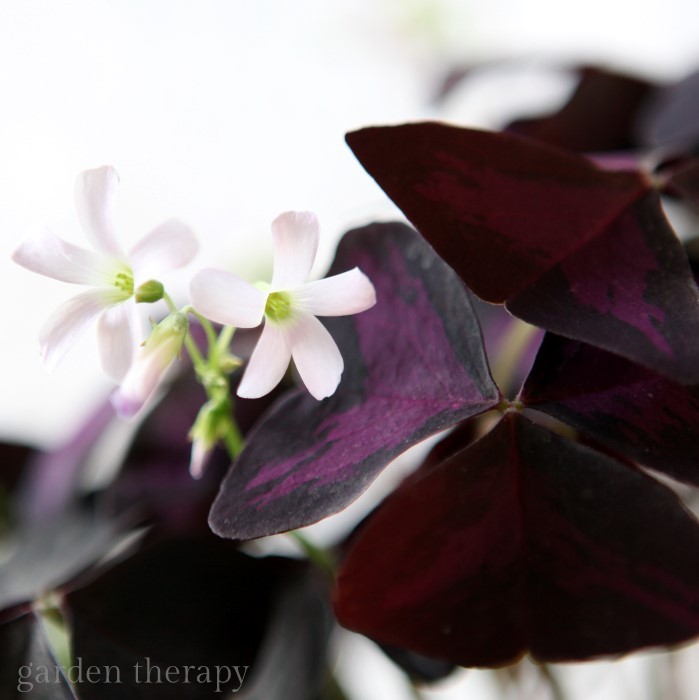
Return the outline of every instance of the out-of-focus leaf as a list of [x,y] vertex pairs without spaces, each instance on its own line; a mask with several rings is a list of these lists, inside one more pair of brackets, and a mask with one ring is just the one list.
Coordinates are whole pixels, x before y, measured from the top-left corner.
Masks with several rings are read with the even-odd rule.
[[510,663],[527,651],[538,661],[580,660],[603,655],[615,655],[648,646],[681,642],[699,634],[699,525],[670,490],[642,472],[554,434],[512,413],[483,439],[392,494],[361,532],[339,573],[336,612],[341,623],[372,638],[466,666],[496,666]]
[[114,541],[119,527],[118,522],[106,520],[83,511],[72,510],[45,524],[28,525],[14,530],[4,543],[8,551],[0,567],[0,608],[35,598],[54,586],[76,575],[100,558]]
[[327,324],[345,359],[345,373],[336,394],[320,403],[301,390],[280,401],[250,435],[246,448],[225,478],[209,519],[214,532],[229,538],[248,539],[301,527],[338,511],[358,497],[393,458],[423,438],[496,405],[501,397],[489,374],[478,324],[462,282],[413,230],[401,224],[376,224],[348,233],[341,242],[331,275],[359,266],[375,284],[378,302],[374,308],[355,316],[331,319]]
[[662,213],[657,194],[642,173],[600,170],[584,157],[508,134],[485,132],[433,123],[375,127],[347,134],[347,141],[365,168],[475,293],[488,302],[506,302],[509,310],[525,321],[619,354],[685,383],[699,383],[699,347],[687,340],[699,334],[699,297],[683,250]]
[[[249,681],[255,674],[275,670],[262,668],[259,653],[267,635],[274,632],[275,609],[286,586],[294,586],[307,571],[305,563],[276,557],[256,559],[239,552],[233,543],[216,539],[210,533],[207,537],[181,538],[159,542],[107,570],[83,587],[67,594],[64,600],[66,618],[72,631],[74,653],[87,666],[113,666],[120,670],[120,684],[81,683],[78,690],[82,700],[121,698],[126,694],[157,700],[219,697],[242,687],[234,668]],[[305,660],[312,669],[319,663],[318,659]],[[166,673],[169,667],[176,667],[168,682]],[[183,676],[189,666],[189,683]]]
[[677,479],[699,485],[699,386],[688,387],[676,384],[662,376],[624,359],[585,344],[548,334],[543,343],[532,371],[525,384],[520,398],[528,406],[545,412],[565,422],[606,446],[649,467],[664,472]]
[[645,141],[651,145],[678,148],[689,148],[699,146],[699,72],[695,72],[676,83],[665,87],[658,92],[647,106],[641,120],[640,129]]
[[58,662],[50,650],[41,622],[36,614],[27,606],[19,606],[13,610],[5,610],[0,615],[0,696],[5,700],[16,700],[27,697],[38,700],[75,700],[75,696]]
[[507,131],[565,149],[582,153],[624,150],[635,147],[637,143],[636,123],[639,111],[654,90],[654,86],[644,80],[594,67],[587,67],[580,70],[580,81],[569,101],[557,112],[549,116],[516,121],[507,127]]
[[292,583],[282,591],[276,603],[267,632],[248,682],[238,697],[248,700],[305,700],[316,697],[329,671],[327,653],[329,637],[336,623],[330,607],[326,582],[316,579],[317,571],[312,571]]

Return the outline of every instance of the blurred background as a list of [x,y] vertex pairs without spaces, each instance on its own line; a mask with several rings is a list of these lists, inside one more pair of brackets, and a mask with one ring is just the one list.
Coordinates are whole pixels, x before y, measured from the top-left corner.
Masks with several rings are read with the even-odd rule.
[[[0,437],[48,448],[61,443],[111,388],[98,366],[92,332],[52,375],[43,371],[38,354],[37,334],[47,315],[76,289],[29,273],[10,262],[9,255],[32,226],[45,221],[62,238],[84,245],[73,207],[73,181],[80,170],[111,163],[121,176],[117,230],[126,247],[168,217],[178,217],[193,227],[203,248],[193,265],[167,279],[185,302],[188,277],[201,266],[215,264],[255,281],[269,273],[271,248],[270,221],[287,209],[311,209],[319,215],[324,235],[315,274],[322,275],[340,235],[353,226],[401,216],[345,147],[343,133],[363,126],[433,119],[497,129],[512,118],[551,109],[564,102],[576,83],[566,67],[590,63],[660,82],[679,79],[699,67],[699,4],[694,0],[591,0],[573,5],[549,0],[336,0],[331,3],[320,0],[199,0],[195,3],[176,0],[4,0],[0,1],[0,281],[4,303],[3,360],[0,366]],[[667,669],[664,656],[642,655],[624,662],[570,666],[564,675],[575,697],[588,699],[651,698]],[[350,636],[344,682],[362,700],[399,700],[410,695],[401,676],[363,640]],[[493,674],[466,671],[425,694],[425,698],[511,698],[549,696],[533,671],[529,681],[513,692]],[[671,678],[690,688],[697,667],[679,657]],[[444,100],[435,100],[446,77],[461,69],[473,69]]]

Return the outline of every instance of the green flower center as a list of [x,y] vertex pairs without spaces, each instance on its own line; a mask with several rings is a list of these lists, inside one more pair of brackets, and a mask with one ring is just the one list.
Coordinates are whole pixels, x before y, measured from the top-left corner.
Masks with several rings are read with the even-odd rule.
[[114,286],[125,294],[126,298],[128,298],[132,296],[134,292],[134,279],[131,270],[125,270],[125,271],[117,273],[113,282]]
[[285,292],[271,292],[268,296],[265,307],[265,314],[268,319],[275,322],[279,322],[287,320],[292,317],[292,305],[290,296]]

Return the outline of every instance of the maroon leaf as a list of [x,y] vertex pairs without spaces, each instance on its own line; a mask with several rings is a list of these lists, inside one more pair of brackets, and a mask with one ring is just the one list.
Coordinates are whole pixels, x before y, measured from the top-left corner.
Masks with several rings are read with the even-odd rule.
[[664,377],[622,358],[584,344],[547,334],[520,397],[526,405],[545,412],[567,423],[606,446],[647,466],[666,473],[676,478],[699,486],[699,386],[687,387],[672,382]]
[[699,145],[699,72],[695,72],[676,83],[660,90],[644,111],[641,128],[647,143],[660,146],[689,147]]
[[688,264],[686,254],[661,212],[657,193],[650,192],[636,202],[603,233],[543,276],[534,285],[507,301],[507,308],[514,314],[533,324],[566,336],[585,341],[643,364],[680,382],[690,384],[699,383],[699,347],[695,340],[699,333],[699,294]]
[[[120,683],[107,683],[104,675],[93,683],[84,677],[78,691],[83,700],[135,697],[200,700],[226,696],[242,687],[241,696],[270,700],[312,698],[325,666],[328,612],[321,599],[309,590],[308,564],[278,557],[254,558],[237,551],[235,544],[217,539],[209,533],[207,537],[179,538],[155,543],[128,559],[101,572],[83,587],[65,596],[65,611],[72,633],[74,656],[81,659],[84,667],[118,668]],[[288,647],[292,636],[308,654],[302,658],[290,649],[289,656],[297,661],[297,669],[285,669],[286,695],[273,683],[265,682],[264,676],[276,677],[280,667],[279,642]],[[260,686],[270,690],[262,696],[254,690]],[[234,667],[245,677],[242,683]]]
[[519,120],[508,126],[508,131],[544,142],[557,147],[579,152],[623,150],[635,147],[637,140],[635,125],[639,110],[652,92],[653,86],[645,81],[628,76],[612,73],[603,69],[588,67],[581,70],[579,83],[569,101],[555,114],[540,118]]
[[478,295],[489,302],[505,302],[514,315],[552,331],[594,344],[641,363],[685,383],[699,383],[699,349],[687,341],[699,330],[699,296],[680,244],[663,215],[656,195],[642,173],[599,170],[588,159],[508,134],[490,133],[431,123],[365,129],[349,134],[346,139],[364,166],[427,239]]
[[357,498],[396,455],[427,436],[494,406],[501,397],[489,374],[476,318],[462,283],[415,232],[402,224],[376,224],[348,233],[340,244],[332,275],[358,265],[376,286],[378,302],[373,309],[355,316],[329,320],[328,325],[342,352],[346,368],[340,387],[333,396],[319,403],[302,390],[280,401],[249,438],[247,446],[224,481],[209,518],[212,529],[226,538],[248,539],[304,526],[338,511]]
[[466,666],[495,666],[512,662],[527,651],[539,661],[576,660],[621,653],[653,645],[678,643],[699,634],[699,525],[683,507],[675,494],[642,472],[554,434],[512,413],[482,440],[449,459],[418,482],[409,482],[389,497],[364,528],[339,573],[336,612],[341,623],[385,643],[399,645]]

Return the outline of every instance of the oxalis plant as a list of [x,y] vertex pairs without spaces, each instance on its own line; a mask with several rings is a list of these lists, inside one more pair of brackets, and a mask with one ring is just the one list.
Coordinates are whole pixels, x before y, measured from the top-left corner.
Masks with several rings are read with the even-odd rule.
[[[346,697],[332,673],[331,633],[337,622],[376,641],[415,683],[443,678],[457,666],[499,668],[528,655],[553,679],[550,662],[581,661],[685,642],[699,635],[699,524],[688,508],[699,484],[699,292],[691,264],[694,243],[685,249],[663,211],[670,198],[693,222],[699,205],[699,121],[696,116],[696,78],[661,87],[591,69],[560,113],[491,132],[438,123],[372,127],[347,134],[349,149],[411,223],[373,223],[345,234],[326,279],[307,282],[318,244],[319,224],[310,212],[286,212],[271,224],[275,253],[272,281],[252,285],[223,270],[201,270],[192,277],[188,303],[178,307],[157,278],[159,271],[188,264],[198,248],[192,232],[180,222],[168,221],[124,253],[111,225],[117,176],[109,166],[80,174],[76,191],[77,213],[94,250],[81,249],[44,230],[20,245],[13,259],[34,272],[90,287],[54,312],[39,335],[43,357],[52,366],[86,327],[96,321],[101,362],[118,387],[77,436],[53,454],[5,444],[5,533],[15,549],[0,572],[0,677],[4,697],[89,698],[205,698],[223,696],[312,700]],[[335,548],[323,551],[297,530],[346,508],[404,450],[438,433],[440,438],[421,464]],[[91,465],[105,461],[104,438],[125,418],[136,428],[107,482],[78,487]],[[256,539],[289,532],[306,557],[264,556]],[[145,306],[154,318],[149,335],[140,339],[137,316]]]

